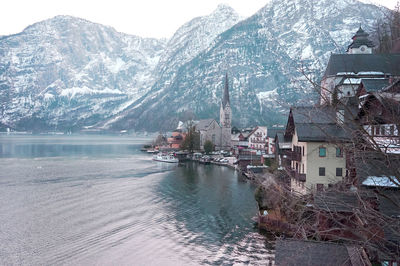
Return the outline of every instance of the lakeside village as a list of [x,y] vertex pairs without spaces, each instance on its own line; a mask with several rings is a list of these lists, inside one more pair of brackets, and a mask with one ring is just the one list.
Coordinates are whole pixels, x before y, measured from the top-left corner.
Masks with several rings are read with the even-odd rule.
[[260,126],[250,129],[239,130],[231,127],[232,115],[227,75],[221,102],[219,124],[214,118],[180,124],[170,137],[159,136],[156,142],[158,151],[173,152],[179,161],[191,159],[207,164],[211,163],[222,164],[236,169],[258,184],[255,195],[259,207],[258,220],[259,227],[279,236],[276,243],[275,263],[286,265],[397,265],[400,261],[400,66],[400,53],[373,54],[374,45],[361,27],[353,37],[346,54],[331,54],[320,88],[320,104],[313,106],[294,106],[289,110],[286,127],[270,127]]

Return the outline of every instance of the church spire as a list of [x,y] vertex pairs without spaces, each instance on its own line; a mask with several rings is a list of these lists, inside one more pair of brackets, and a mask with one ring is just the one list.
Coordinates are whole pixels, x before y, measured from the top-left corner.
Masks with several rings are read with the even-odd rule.
[[224,109],[227,103],[228,104],[230,105],[229,94],[228,75],[226,72],[225,80],[224,93],[223,95],[223,99],[222,103]]

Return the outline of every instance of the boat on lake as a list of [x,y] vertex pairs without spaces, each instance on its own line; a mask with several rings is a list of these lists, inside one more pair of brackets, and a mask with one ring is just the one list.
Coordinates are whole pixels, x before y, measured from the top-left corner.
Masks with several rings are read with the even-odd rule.
[[159,153],[157,155],[153,155],[153,160],[155,161],[171,163],[179,163],[178,157],[177,159],[174,155],[170,154],[167,154]]

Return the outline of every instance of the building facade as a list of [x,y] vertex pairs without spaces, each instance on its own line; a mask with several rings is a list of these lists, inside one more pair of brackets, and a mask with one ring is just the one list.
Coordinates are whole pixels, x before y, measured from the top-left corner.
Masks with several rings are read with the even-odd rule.
[[248,138],[248,148],[254,150],[261,151],[262,153],[266,153],[266,149],[267,131],[267,127],[264,127],[258,126],[248,135],[247,140]]
[[285,134],[285,138],[291,140],[291,149],[286,152],[286,158],[291,162],[286,165],[290,180],[290,190],[303,194],[315,191],[321,191],[329,186],[344,180],[343,179],[346,175],[346,153],[344,152],[346,143],[350,140],[348,135],[335,119],[335,111],[332,107],[326,106],[320,107],[300,107],[291,109],[289,115]]

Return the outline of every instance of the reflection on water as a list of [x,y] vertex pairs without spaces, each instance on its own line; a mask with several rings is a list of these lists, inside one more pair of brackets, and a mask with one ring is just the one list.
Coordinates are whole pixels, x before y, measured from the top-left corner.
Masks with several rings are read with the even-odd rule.
[[143,140],[124,137],[78,137],[64,136],[38,137],[9,137],[2,135],[0,139],[0,213],[0,264],[46,264],[133,264],[138,265],[151,264],[164,265],[233,264],[237,263],[265,265],[271,256],[268,241],[258,233],[251,219],[257,211],[252,186],[239,180],[235,172],[227,168],[191,163],[181,165],[153,162],[150,155],[139,152]]
[[132,154],[143,142],[151,140],[144,138],[138,138],[132,139],[132,137],[126,136],[113,137],[103,136],[42,136],[4,135],[0,135],[0,139],[1,143],[0,148],[0,158],[19,157],[31,158],[40,157],[71,156],[107,156],[114,155],[119,156]]

